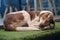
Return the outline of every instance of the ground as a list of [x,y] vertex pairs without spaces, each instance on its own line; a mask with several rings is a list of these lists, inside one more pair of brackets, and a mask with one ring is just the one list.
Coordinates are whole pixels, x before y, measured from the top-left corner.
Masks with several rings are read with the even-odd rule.
[[56,26],[55,29],[48,30],[40,31],[8,31],[0,30],[0,40],[60,40],[59,36],[60,38],[60,22],[56,22]]

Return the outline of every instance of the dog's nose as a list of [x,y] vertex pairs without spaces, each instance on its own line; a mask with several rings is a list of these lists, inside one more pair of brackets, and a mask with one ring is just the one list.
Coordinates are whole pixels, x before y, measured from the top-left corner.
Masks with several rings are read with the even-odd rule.
[[39,23],[39,27],[42,27],[43,26],[42,22],[40,25]]
[[39,25],[39,29],[43,30],[44,29],[44,25],[42,23]]

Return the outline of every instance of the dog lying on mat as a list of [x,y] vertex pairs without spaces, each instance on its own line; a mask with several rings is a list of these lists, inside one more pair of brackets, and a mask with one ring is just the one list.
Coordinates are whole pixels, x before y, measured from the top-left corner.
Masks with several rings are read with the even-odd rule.
[[[14,12],[10,13],[7,14],[4,20],[4,29],[10,31],[12,31],[17,30],[15,31],[24,30],[37,30],[50,28],[50,24],[52,23],[53,25],[53,29],[55,25],[54,17],[53,19],[53,13],[49,11],[30,11],[28,12],[23,10],[23,11]],[[25,25],[27,24],[29,26],[23,27],[23,25]]]

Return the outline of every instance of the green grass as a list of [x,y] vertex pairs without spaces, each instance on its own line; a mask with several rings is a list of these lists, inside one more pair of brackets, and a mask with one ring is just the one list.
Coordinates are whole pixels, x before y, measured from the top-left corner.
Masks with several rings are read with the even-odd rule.
[[60,23],[58,22],[56,22],[56,26],[55,29],[48,30],[42,31],[8,31],[0,30],[0,40],[55,40],[59,39],[60,34],[59,36],[60,32]]

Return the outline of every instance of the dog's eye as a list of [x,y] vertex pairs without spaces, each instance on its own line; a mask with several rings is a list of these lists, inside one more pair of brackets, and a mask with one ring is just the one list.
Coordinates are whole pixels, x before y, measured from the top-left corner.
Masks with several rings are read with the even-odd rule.
[[41,18],[44,19],[44,17]]

